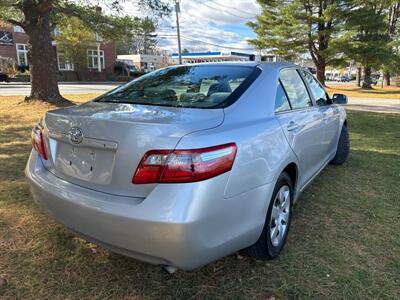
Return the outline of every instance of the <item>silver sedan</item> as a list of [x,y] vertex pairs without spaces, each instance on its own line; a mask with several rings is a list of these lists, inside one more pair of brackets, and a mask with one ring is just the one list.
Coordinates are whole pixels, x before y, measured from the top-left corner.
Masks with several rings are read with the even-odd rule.
[[48,211],[51,216],[84,238],[114,251],[147,262],[188,270],[199,267],[242,249],[248,254],[260,259],[271,259],[278,256],[285,244],[292,218],[293,205],[305,188],[328,163],[343,164],[348,157],[349,147],[346,114],[342,105],[347,103],[346,96],[337,94],[331,98],[309,71],[288,63],[259,64],[255,63],[216,63],[168,67],[148,74],[115,89],[85,104],[49,111],[32,132],[33,149],[25,170],[34,200]]

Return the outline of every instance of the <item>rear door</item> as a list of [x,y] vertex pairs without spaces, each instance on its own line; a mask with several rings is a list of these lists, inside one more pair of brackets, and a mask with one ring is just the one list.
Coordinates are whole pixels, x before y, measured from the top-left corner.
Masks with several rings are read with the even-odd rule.
[[280,79],[277,92],[275,108],[276,115],[285,133],[287,139],[291,147],[299,160],[299,187],[303,186],[322,166],[321,159],[321,146],[324,135],[321,112],[315,107],[304,83],[301,77],[296,69],[283,69],[280,74]]
[[340,121],[338,109],[336,105],[333,105],[330,99],[322,85],[319,82],[311,73],[305,70],[300,71],[308,85],[311,94],[315,102],[319,112],[322,114],[322,122],[324,131],[323,144],[322,146],[323,148],[321,159],[325,162],[328,160],[336,149],[337,143],[339,136]]

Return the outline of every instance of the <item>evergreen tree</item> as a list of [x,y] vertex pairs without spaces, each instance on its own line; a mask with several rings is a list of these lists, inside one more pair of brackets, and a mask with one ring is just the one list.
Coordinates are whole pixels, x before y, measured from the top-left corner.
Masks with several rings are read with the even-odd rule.
[[352,9],[346,12],[346,19],[345,26],[346,30],[342,36],[342,49],[346,56],[363,66],[363,77],[362,88],[371,89],[371,72],[372,68],[379,69],[385,64],[389,63],[393,58],[393,50],[391,44],[391,40],[388,31],[388,15],[389,9],[393,1],[387,0],[373,0],[368,1],[362,0],[351,1]]
[[249,41],[259,50],[266,49],[273,54],[281,56],[285,59],[294,60],[304,53],[308,53],[311,57],[317,69],[317,76],[321,83],[325,84],[325,71],[326,65],[339,58],[337,54],[336,39],[341,28],[343,17],[343,12],[346,8],[346,2],[337,0],[257,0],[262,9],[261,15],[257,17],[256,22],[249,22],[248,25],[257,33],[257,38]]
[[389,47],[392,47],[393,53],[392,57],[384,63],[383,68],[384,81],[385,85],[390,86],[391,84],[391,72],[400,70],[400,49],[399,30],[398,25],[399,27],[400,9],[400,2],[396,1],[389,7],[388,18],[388,33],[391,40]]

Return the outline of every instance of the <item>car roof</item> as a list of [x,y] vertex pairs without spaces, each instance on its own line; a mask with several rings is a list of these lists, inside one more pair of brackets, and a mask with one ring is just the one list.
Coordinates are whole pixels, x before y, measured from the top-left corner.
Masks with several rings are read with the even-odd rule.
[[241,66],[258,67],[263,70],[278,70],[284,68],[293,67],[297,68],[301,67],[297,65],[289,62],[265,62],[245,61],[231,61],[227,62],[210,62],[198,63],[188,64],[186,65],[195,66]]

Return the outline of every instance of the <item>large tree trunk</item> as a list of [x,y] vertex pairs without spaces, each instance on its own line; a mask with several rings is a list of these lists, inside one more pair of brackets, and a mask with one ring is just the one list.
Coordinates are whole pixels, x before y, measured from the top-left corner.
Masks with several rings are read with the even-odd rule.
[[391,76],[390,72],[385,72],[383,76],[384,82],[383,81],[384,85],[389,86],[391,85]]
[[371,67],[367,66],[364,66],[364,68],[363,72],[364,76],[362,84],[362,88],[365,89],[372,89],[371,82]]
[[357,67],[356,79],[356,83],[358,87],[361,87],[362,68],[361,67]]
[[58,86],[57,73],[58,69],[55,49],[53,48],[52,43],[50,20],[49,21],[50,10],[43,12],[39,11],[35,5],[30,5],[24,8],[24,12],[27,25],[24,27],[26,32],[29,37],[30,49],[29,53],[31,82],[31,93],[27,100],[33,99],[37,99],[51,103],[58,104],[62,104],[70,102],[61,97]]
[[316,63],[317,73],[317,78],[325,87],[325,78],[326,64],[324,60],[317,64]]

